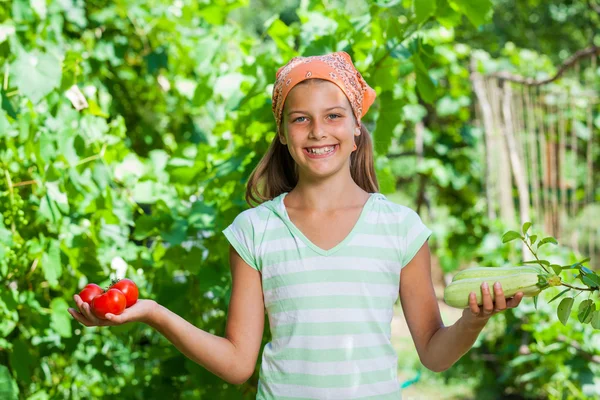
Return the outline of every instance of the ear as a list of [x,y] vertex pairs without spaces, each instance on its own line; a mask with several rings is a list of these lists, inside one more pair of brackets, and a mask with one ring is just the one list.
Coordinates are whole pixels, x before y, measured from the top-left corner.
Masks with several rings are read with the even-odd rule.
[[355,128],[355,132],[354,135],[356,136],[360,136],[361,132],[361,130],[360,126],[358,126]]
[[284,135],[280,134],[281,135],[277,135],[279,136],[279,140],[281,144],[285,146],[286,144],[287,146],[287,142],[286,139]]

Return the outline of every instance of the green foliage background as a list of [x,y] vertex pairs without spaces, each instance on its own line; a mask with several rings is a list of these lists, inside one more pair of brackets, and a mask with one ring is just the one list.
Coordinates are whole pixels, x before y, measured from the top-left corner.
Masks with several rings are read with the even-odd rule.
[[[185,358],[170,343],[145,325],[129,325],[111,329],[84,329],[65,311],[78,291],[89,281],[105,286],[118,271],[137,281],[142,297],[154,299],[202,329],[217,334],[223,334],[230,292],[226,239],[220,233],[246,205],[243,201],[245,180],[275,135],[270,96],[276,69],[293,56],[345,50],[379,96],[365,120],[373,135],[381,190],[436,216],[429,221],[437,236],[431,241],[444,270],[451,271],[468,261],[510,258],[502,249],[481,250],[498,238],[504,224],[485,220],[482,190],[481,132],[471,124],[473,109],[468,67],[473,47],[487,50],[495,57],[503,56],[503,47],[484,34],[488,31],[508,41],[520,36],[491,18],[493,5],[489,0],[317,1],[289,2],[229,0],[203,1],[152,1],[11,0],[0,2],[0,398],[97,398],[146,398],[219,399],[254,398],[258,374],[240,388],[226,383]],[[559,41],[552,36],[541,38],[538,50],[554,52],[566,42],[575,50],[582,40],[578,29],[566,32]],[[425,125],[424,160],[416,164],[414,130],[420,121]],[[76,84],[90,106],[78,112],[65,93]],[[511,8],[507,1],[497,1],[494,19],[509,12],[527,14],[531,9]],[[546,57],[539,56],[537,73],[554,72]],[[589,15],[579,3],[572,6],[573,12]],[[424,190],[432,203],[425,209]]]

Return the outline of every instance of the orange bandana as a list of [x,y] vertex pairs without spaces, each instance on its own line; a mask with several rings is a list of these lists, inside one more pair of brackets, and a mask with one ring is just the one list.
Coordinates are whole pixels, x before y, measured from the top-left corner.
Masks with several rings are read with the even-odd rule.
[[321,79],[329,81],[337,85],[344,93],[348,99],[357,121],[361,120],[375,100],[376,93],[366,82],[354,66],[350,56],[345,52],[341,51],[321,56],[301,57],[295,57],[277,71],[272,98],[272,107],[278,130],[281,124],[283,107],[287,96],[292,88],[299,83],[308,79]]

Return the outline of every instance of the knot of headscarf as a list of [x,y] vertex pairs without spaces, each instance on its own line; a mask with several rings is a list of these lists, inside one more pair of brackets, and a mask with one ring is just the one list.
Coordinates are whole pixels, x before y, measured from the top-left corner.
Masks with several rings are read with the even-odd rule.
[[341,51],[321,56],[295,57],[277,71],[272,97],[272,107],[278,131],[282,120],[282,113],[285,100],[291,89],[300,82],[310,79],[321,79],[329,81],[337,85],[344,93],[348,99],[357,121],[361,120],[375,100],[376,93],[366,82],[353,64],[350,56],[345,52]]

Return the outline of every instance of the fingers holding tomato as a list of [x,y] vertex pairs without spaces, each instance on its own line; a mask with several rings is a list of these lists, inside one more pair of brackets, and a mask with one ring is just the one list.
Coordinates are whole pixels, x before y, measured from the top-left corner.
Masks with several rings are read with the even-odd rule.
[[73,296],[79,310],[69,309],[69,313],[76,319],[83,324],[87,326],[93,326],[112,325],[125,322],[125,320],[119,317],[126,309],[134,305],[138,302],[139,292],[137,285],[130,279],[120,279],[122,280],[113,281],[111,286],[105,291],[99,286],[93,283],[86,285],[78,295]]

